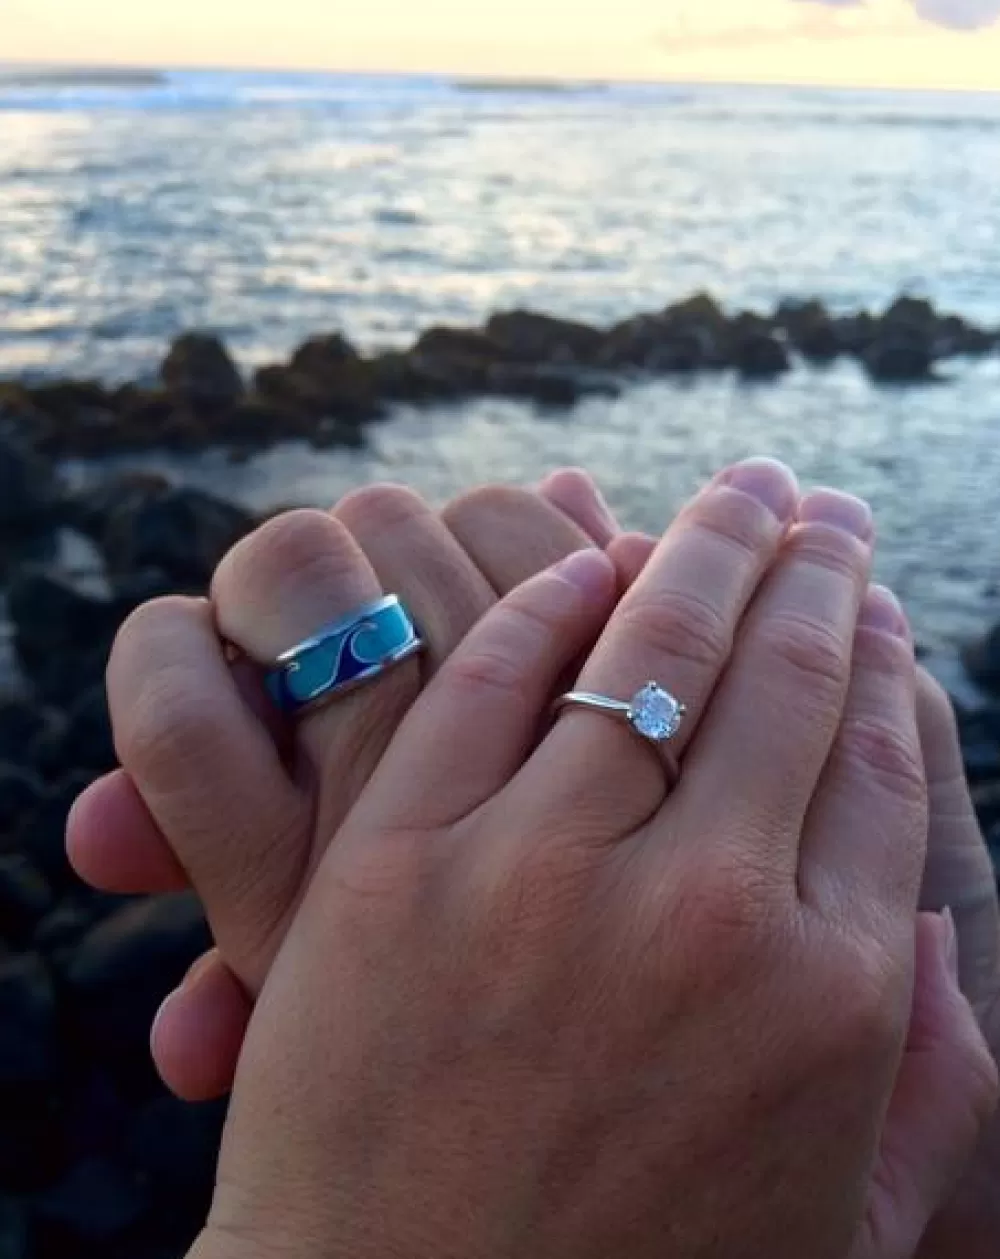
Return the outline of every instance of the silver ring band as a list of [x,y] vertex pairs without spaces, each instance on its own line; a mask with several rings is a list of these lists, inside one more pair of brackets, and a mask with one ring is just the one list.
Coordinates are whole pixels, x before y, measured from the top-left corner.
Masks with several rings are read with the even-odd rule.
[[570,692],[560,697],[554,705],[554,713],[558,714],[572,707],[587,709],[622,720],[649,745],[656,751],[671,780],[669,786],[673,787],[679,774],[677,762],[667,745],[677,735],[687,711],[686,706],[658,684],[650,681],[628,702],[589,692]]
[[379,677],[390,668],[421,651],[425,646],[411,617],[398,597],[390,595],[321,630],[281,655],[265,675],[264,682],[269,695],[282,711],[296,716],[342,696]]

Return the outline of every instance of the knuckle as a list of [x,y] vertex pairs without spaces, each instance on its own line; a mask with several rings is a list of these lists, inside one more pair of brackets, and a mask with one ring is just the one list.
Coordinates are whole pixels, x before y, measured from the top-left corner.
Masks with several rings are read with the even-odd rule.
[[786,544],[789,561],[810,565],[847,579],[853,585],[867,574],[870,561],[870,548],[866,543],[843,530],[820,522],[812,522],[799,526]]
[[920,808],[926,801],[927,789],[922,756],[913,736],[892,722],[876,715],[847,715],[841,726],[835,754],[853,775],[862,775],[876,782],[895,799]]
[[885,1061],[886,1055],[899,1051],[905,1038],[911,1007],[908,967],[901,965],[893,950],[869,936],[838,948],[830,948],[826,956],[826,967],[817,971],[816,1000],[823,999],[824,1008],[833,1012],[835,1034],[831,1039],[838,1051],[856,1062]]
[[185,671],[180,666],[171,666],[161,670],[140,687],[122,720],[116,723],[116,746],[124,768],[143,783],[170,783],[173,771],[186,775],[213,758],[218,745],[217,715],[215,707],[208,698],[191,688]]
[[511,600],[496,612],[490,636],[484,635],[454,656],[447,668],[453,686],[466,693],[488,691],[527,699],[530,687],[529,678],[534,663],[545,658],[551,650],[567,611],[563,601],[556,598],[546,604],[539,600],[540,591],[536,590],[533,602]]
[[706,668],[714,668],[730,654],[734,632],[718,608],[710,602],[692,591],[675,590],[654,596],[635,594],[622,607],[619,613],[624,633],[635,642],[641,652],[687,662]]
[[774,661],[781,671],[791,671],[797,680],[805,685],[811,693],[824,699],[838,697],[846,684],[848,673],[848,659],[845,645],[832,627],[805,617],[785,613],[768,616],[758,630],[761,649],[766,659]]
[[203,602],[179,595],[166,595],[147,602],[134,609],[119,626],[112,645],[109,668],[116,668],[123,660],[131,660],[135,654],[141,653],[180,617],[189,615],[193,607],[204,606]]
[[286,586],[289,574],[308,576],[319,568],[327,579],[331,568],[349,564],[357,549],[344,526],[322,510],[303,508],[284,513],[271,519],[234,547],[220,563],[212,582],[213,596],[219,598],[230,592],[275,584]]
[[444,508],[443,515],[445,522],[453,532],[461,533],[473,522],[484,520],[507,520],[518,517],[514,514],[528,508],[535,508],[538,500],[533,493],[520,487],[498,484],[486,484],[456,498]]
[[780,527],[774,515],[765,507],[747,494],[729,489],[722,489],[695,501],[690,510],[690,525],[710,540],[735,552],[738,560],[744,564],[748,559],[756,564],[763,549],[774,544],[780,534]]
[[430,514],[431,509],[419,494],[405,486],[392,483],[379,483],[352,491],[339,501],[333,512],[334,516],[350,530],[388,530],[405,525],[416,519]]
[[671,929],[692,953],[692,964],[698,971],[700,981],[730,987],[769,962],[779,928],[786,916],[773,882],[747,859],[736,854],[725,856],[715,854],[711,861],[703,860],[694,863],[687,876],[681,878],[678,900],[679,914]]

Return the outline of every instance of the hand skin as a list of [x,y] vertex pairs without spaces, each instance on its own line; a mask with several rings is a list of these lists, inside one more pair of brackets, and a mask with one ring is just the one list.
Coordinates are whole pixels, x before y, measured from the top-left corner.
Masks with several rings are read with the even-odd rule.
[[[583,671],[582,686],[617,694],[625,675],[680,677],[694,723],[681,784],[664,802],[662,772],[621,726],[571,713],[529,754],[551,688],[613,606],[611,571],[592,553],[525,585],[481,621],[417,700],[317,871],[258,1000],[237,1078],[215,1204],[198,1254],[284,1255],[643,1256],[846,1255],[867,1212],[883,1119],[890,1111],[912,1004],[913,932],[927,818],[916,725],[913,654],[884,600],[869,596],[855,622],[867,578],[866,545],[814,519],[830,505],[811,503],[796,538],[743,622],[731,665],[720,681],[714,657],[676,654],[682,640],[651,633],[644,617],[684,575],[686,548],[709,547],[698,568],[704,595],[740,618],[756,548],[733,551],[704,534],[712,510],[663,545],[614,615]],[[805,597],[824,631],[801,639],[795,609]],[[762,513],[747,511],[744,538],[769,530]]]

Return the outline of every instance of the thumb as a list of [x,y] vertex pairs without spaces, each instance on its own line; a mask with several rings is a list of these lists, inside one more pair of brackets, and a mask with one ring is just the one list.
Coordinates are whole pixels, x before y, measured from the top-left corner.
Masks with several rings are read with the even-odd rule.
[[931,1219],[950,1195],[997,1105],[998,1070],[972,1009],[959,987],[957,938],[951,912],[920,914],[917,921],[915,991],[907,1042],[885,1123],[878,1160],[873,1176],[868,1218],[853,1259],[901,1259],[914,1253]]

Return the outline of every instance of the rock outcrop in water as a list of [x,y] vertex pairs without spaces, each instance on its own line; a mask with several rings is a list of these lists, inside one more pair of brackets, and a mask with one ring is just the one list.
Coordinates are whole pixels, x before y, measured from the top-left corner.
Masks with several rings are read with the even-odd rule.
[[286,362],[261,366],[248,383],[218,337],[205,333],[186,333],[169,348],[156,388],[132,384],[112,389],[94,381],[0,382],[0,432],[11,431],[24,446],[53,456],[94,456],[125,450],[193,451],[217,446],[243,456],[286,440],[302,440],[318,448],[362,445],[369,425],[386,417],[396,405],[424,406],[494,396],[521,399],[547,409],[567,409],[592,393],[613,394],[638,377],[729,371],[746,382],[776,381],[799,357],[816,366],[843,357],[854,358],[879,385],[925,384],[940,378],[940,362],[957,355],[983,355],[1000,347],[1000,331],[978,328],[958,316],[938,313],[927,301],[903,296],[882,313],[833,314],[820,301],[784,302],[771,314],[725,312],[709,295],[700,295],[602,328],[523,309],[495,314],[480,328],[431,327],[407,349],[364,354],[337,332],[310,338]]
[[[210,942],[199,907],[190,896],[127,900],[93,892],[75,879],[65,858],[64,829],[69,806],[84,785],[116,764],[102,679],[107,656],[120,621],[142,600],[170,591],[203,592],[220,554],[257,522],[237,507],[154,476],[130,475],[83,494],[67,494],[46,460],[0,440],[0,496],[6,565],[0,580],[6,592],[20,674],[0,692],[0,1255],[14,1259],[180,1259],[202,1221],[210,1196],[223,1107],[186,1107],[166,1095],[154,1076],[148,1053],[148,1027],[158,1004]],[[440,382],[483,370],[483,335],[504,347],[503,365],[511,371],[544,355],[555,373],[592,354],[594,341],[578,326],[509,316],[486,334],[429,334],[422,351],[436,367],[420,380]],[[991,691],[976,710],[959,713],[967,764],[983,824],[1000,859],[1000,631],[999,627],[967,653],[969,672]],[[330,391],[343,388],[356,404],[368,369],[344,342],[327,339],[299,352],[293,371]],[[44,560],[56,528],[75,530],[90,539],[104,567],[85,580]],[[755,325],[742,329],[754,368],[776,362]],[[705,306],[688,326],[718,337],[724,329]],[[694,337],[700,353],[719,343]],[[214,350],[204,359],[215,381]]]

